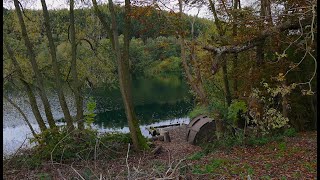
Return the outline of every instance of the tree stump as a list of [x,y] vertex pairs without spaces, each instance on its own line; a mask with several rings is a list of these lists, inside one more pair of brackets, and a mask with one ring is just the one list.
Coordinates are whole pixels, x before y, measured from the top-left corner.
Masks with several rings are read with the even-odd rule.
[[171,142],[170,136],[168,131],[162,131],[159,133],[161,134],[159,135],[164,137],[164,142]]

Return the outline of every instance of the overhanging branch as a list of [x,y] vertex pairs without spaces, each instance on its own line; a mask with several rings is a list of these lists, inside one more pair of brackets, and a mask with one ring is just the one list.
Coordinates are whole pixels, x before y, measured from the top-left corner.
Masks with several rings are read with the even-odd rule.
[[206,46],[202,48],[216,54],[233,53],[238,53],[252,48],[258,45],[264,39],[275,34],[283,31],[288,30],[298,29],[312,23],[312,17],[310,16],[306,16],[306,17],[302,19],[297,19],[299,18],[292,20],[292,19],[285,22],[279,25],[263,31],[257,36],[256,37],[241,44],[235,45],[229,45],[218,47],[210,46]]

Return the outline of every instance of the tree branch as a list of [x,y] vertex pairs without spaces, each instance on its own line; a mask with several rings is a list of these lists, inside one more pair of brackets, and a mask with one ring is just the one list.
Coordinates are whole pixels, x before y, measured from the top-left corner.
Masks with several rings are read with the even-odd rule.
[[252,48],[256,46],[261,43],[262,40],[279,32],[285,31],[286,30],[299,29],[300,27],[300,22],[302,26],[306,26],[312,22],[312,18],[309,16],[307,16],[302,19],[302,18],[299,19],[289,20],[279,25],[263,31],[257,36],[256,37],[241,44],[237,45],[229,45],[218,47],[210,46],[206,46],[202,48],[217,54],[232,53],[238,53]]

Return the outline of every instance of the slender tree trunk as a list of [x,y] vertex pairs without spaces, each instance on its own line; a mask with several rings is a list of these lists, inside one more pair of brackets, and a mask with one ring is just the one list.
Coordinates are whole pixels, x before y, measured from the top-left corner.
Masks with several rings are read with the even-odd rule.
[[[233,71],[234,77],[233,75],[234,81],[233,85],[235,96],[236,99],[238,96],[238,79],[237,74],[238,58],[238,53],[234,53],[233,66]],[[233,36],[234,38],[237,37],[238,26],[237,25],[238,21],[237,14],[235,11],[233,14]],[[234,11],[238,9],[238,4],[240,4],[240,0],[234,0],[234,8],[233,6]]]
[[27,47],[28,53],[32,67],[33,70],[35,74],[37,85],[39,90],[39,94],[44,106],[45,113],[50,127],[51,128],[55,129],[57,127],[53,118],[50,105],[44,88],[43,83],[43,79],[37,64],[34,51],[33,50],[33,46],[29,39],[24,21],[22,15],[18,0],[14,0],[14,4],[16,9],[17,17],[18,15],[19,23],[21,28],[22,34],[23,40],[24,38],[25,46]]
[[77,65],[76,58],[76,39],[75,28],[74,9],[74,0],[70,0],[70,38],[72,49],[71,71],[71,73],[73,81],[74,93],[75,97],[76,109],[77,109],[76,120],[78,124],[78,129],[82,130],[84,129],[83,110],[83,98],[81,95],[81,84],[78,78],[77,68],[76,65]]
[[[203,87],[201,81],[195,81],[190,72],[189,66],[188,66],[187,62],[185,46],[184,36],[181,32],[180,35],[179,40],[180,38],[181,54],[182,64],[186,74],[187,80],[194,92],[196,93],[200,100],[200,103],[204,105],[207,105],[208,103],[207,97]],[[182,8],[182,0],[179,0],[180,19],[182,19],[182,13],[183,15]]]
[[313,122],[314,128],[316,131],[317,129],[317,94],[316,92],[314,96],[312,96],[311,100],[310,104],[311,103],[312,110],[313,112],[313,116],[314,114],[313,118],[314,124]]
[[132,101],[131,88],[131,82],[129,70],[129,49],[130,37],[129,39],[130,25],[131,21],[130,20],[130,0],[125,0],[125,15],[126,15],[125,19],[124,42],[124,49],[123,56],[121,56],[121,52],[119,42],[117,28],[117,24],[115,16],[115,13],[112,0],[109,0],[109,7],[111,15],[112,23],[112,29],[115,49],[118,67],[118,71],[120,87],[121,92],[125,110],[129,126],[131,136],[133,144],[135,150],[148,149],[145,138],[142,136],[138,121],[135,115]]
[[[262,22],[261,21],[260,29],[262,29],[263,30],[265,26],[265,21],[267,21],[269,26],[272,26],[273,22],[272,24],[271,9],[269,0],[261,0],[261,7],[260,14]],[[264,55],[265,39],[263,39],[259,42],[262,42],[258,45],[257,46],[256,50],[257,66],[260,67],[263,65],[264,61]]]
[[24,77],[22,73],[22,71],[15,57],[13,52],[8,43],[5,37],[4,38],[4,44],[7,51],[11,60],[12,60],[14,66],[16,70],[20,80],[22,83],[27,93],[30,103],[32,111],[38,124],[40,128],[41,132],[45,131],[47,128],[42,117],[41,116],[36,100],[36,99],[30,86],[27,82],[24,81]]
[[5,95],[2,96],[12,105],[12,106],[16,108],[23,117],[24,120],[27,124],[32,133],[32,134],[36,139],[37,135],[34,130],[26,115],[25,114],[17,104],[13,102],[10,98]]
[[69,130],[73,130],[74,128],[71,115],[70,114],[66,101],[63,90],[61,79],[61,74],[58,66],[56,54],[56,50],[53,39],[50,24],[50,19],[45,0],[41,0],[42,5],[43,9],[44,22],[46,30],[46,34],[48,39],[51,57],[52,59],[52,63],[54,71],[56,87],[60,104]]
[[111,42],[113,49],[115,48],[114,45],[114,41],[111,29],[110,30],[110,25],[108,25],[108,21],[107,20],[100,10],[99,9],[97,3],[97,1],[96,0],[92,0],[93,5],[95,13],[99,19],[103,27],[107,32]]
[[231,95],[229,84],[228,78],[227,63],[225,59],[226,58],[225,55],[221,55],[224,56],[220,58],[224,59],[222,61],[223,78],[225,90],[226,96],[226,101],[229,108],[230,105],[232,100]]

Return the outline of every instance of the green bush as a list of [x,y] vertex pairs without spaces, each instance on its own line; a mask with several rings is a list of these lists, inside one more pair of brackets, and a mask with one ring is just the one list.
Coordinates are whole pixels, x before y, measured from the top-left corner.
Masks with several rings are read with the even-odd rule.
[[81,131],[77,129],[70,132],[66,131],[66,128],[62,128],[62,130],[58,132],[57,130],[48,130],[44,132],[37,137],[40,144],[31,149],[32,153],[31,153],[20,160],[34,168],[39,165],[44,161],[51,160],[51,159],[55,162],[62,162],[72,160],[86,160],[93,159],[96,145],[102,146],[106,147],[99,149],[100,158],[113,158],[118,155],[120,155],[121,151],[125,152],[128,143],[132,143],[129,133],[125,134],[121,133],[107,133],[100,135],[98,135],[97,131],[90,129],[86,129]]
[[65,130],[67,129],[63,129],[59,132],[54,130],[48,130],[39,135],[38,137],[41,143],[41,144],[35,147],[36,157],[43,160],[49,160],[52,158],[53,161],[61,161],[61,159],[65,160],[77,158],[86,156],[86,155],[90,154],[91,149],[95,146],[97,136],[97,132],[92,130],[87,129],[82,131],[76,130],[69,132]]
[[286,129],[283,134],[283,135],[288,137],[292,137],[296,136],[297,132],[294,128],[288,128],[290,129]]
[[208,115],[209,113],[209,111],[207,107],[201,106],[196,106],[192,111],[188,113],[188,117],[191,119],[192,119],[199,115],[204,114]]
[[234,124],[236,124],[239,119],[238,120],[238,116],[239,112],[246,113],[247,111],[247,107],[245,102],[240,100],[233,100],[231,104],[228,109],[227,119],[231,121]]
[[270,143],[270,139],[266,137],[261,137],[257,138],[255,137],[251,137],[250,139],[249,137],[248,144],[251,145],[258,145],[260,146],[268,143],[269,141]]
[[132,142],[131,139],[130,133],[107,133],[103,134],[100,138],[102,142],[115,143],[123,143],[127,144]]
[[240,132],[234,133],[236,134],[232,136],[231,134],[224,134],[224,136],[219,140],[217,140],[211,143],[203,144],[201,145],[203,149],[206,154],[213,152],[218,149],[224,149],[229,150],[231,147],[236,146],[240,146],[244,144],[244,135],[242,131],[238,131]]

